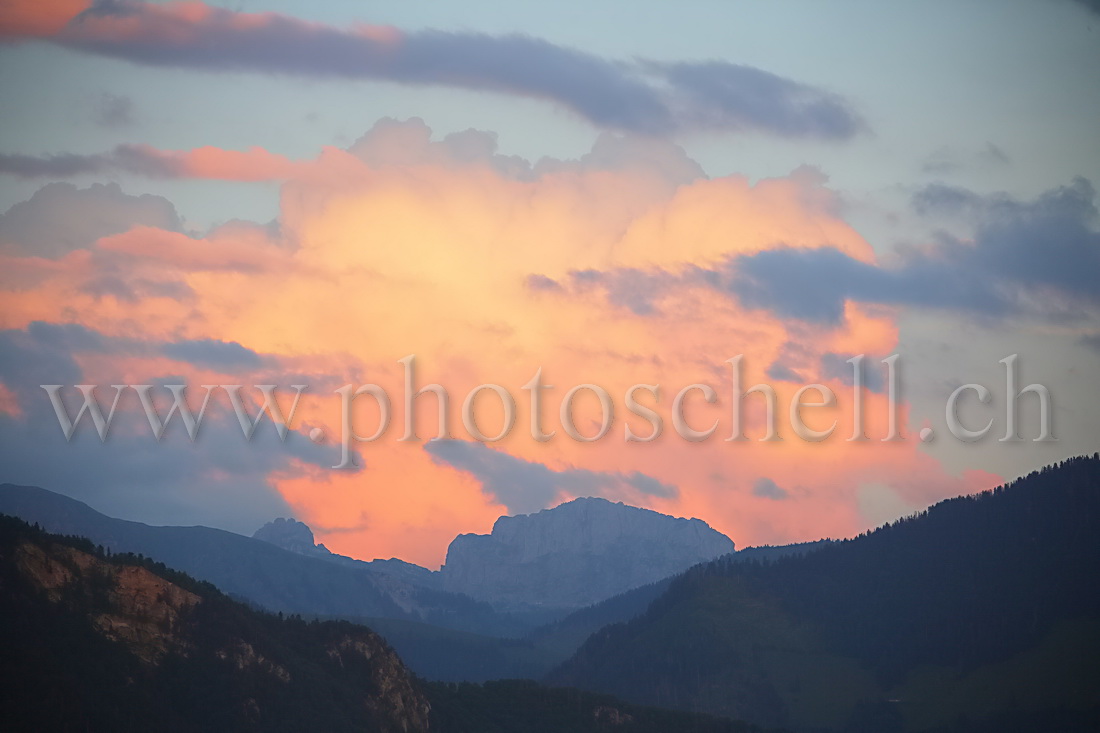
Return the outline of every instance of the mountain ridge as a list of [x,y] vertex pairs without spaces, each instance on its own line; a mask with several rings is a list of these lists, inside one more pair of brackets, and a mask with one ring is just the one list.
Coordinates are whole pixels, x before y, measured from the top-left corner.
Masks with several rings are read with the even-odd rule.
[[234,732],[295,733],[305,730],[392,733],[471,733],[569,730],[578,733],[661,733],[672,729],[703,733],[754,733],[761,730],[744,722],[628,704],[605,695],[540,686],[529,680],[495,681],[484,685],[428,683],[415,679],[390,647],[371,629],[342,621],[311,622],[259,612],[232,600],[210,585],[140,556],[110,554],[81,537],[51,535],[16,518],[0,514],[0,615],[7,621],[0,628],[0,718],[10,730],[104,730],[133,733],[155,730],[169,733]]
[[685,519],[596,497],[579,498],[539,512],[498,518],[490,534],[460,534],[451,542],[441,574],[444,588],[505,608],[555,607],[577,609],[675,574],[691,566],[734,551],[734,542],[698,518]]
[[1042,729],[1094,731],[1100,722],[1095,693],[1100,687],[1100,511],[1100,454],[1064,461],[989,492],[946,500],[923,512],[801,556],[744,563],[725,558],[698,566],[679,577],[634,620],[604,627],[588,639],[548,680],[661,705],[738,717],[758,724],[831,731],[1020,730],[1018,721],[1045,721]]

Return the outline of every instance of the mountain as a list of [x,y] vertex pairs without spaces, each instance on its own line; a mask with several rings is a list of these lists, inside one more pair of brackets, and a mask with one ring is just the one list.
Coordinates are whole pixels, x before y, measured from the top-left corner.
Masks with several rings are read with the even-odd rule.
[[392,650],[371,630],[343,622],[309,623],[255,612],[206,584],[134,556],[105,556],[88,541],[49,536],[7,516],[0,518],[0,605],[4,622],[0,627],[0,714],[6,730],[173,731],[408,731],[429,729],[431,703]]
[[540,622],[541,617],[530,619],[498,613],[488,605],[460,595],[409,582],[399,573],[390,572],[391,564],[383,561],[380,566],[334,555],[330,558],[291,552],[264,541],[206,527],[159,527],[107,517],[81,502],[40,488],[0,484],[0,511],[36,523],[54,533],[84,536],[112,551],[141,554],[216,585],[221,591],[274,612],[331,617],[381,617],[414,620],[472,632],[503,636],[520,635]]
[[389,576],[416,587],[440,590],[442,585],[438,571],[434,572],[420,566],[394,558],[364,561],[331,552],[324,544],[317,544],[313,533],[309,526],[292,518],[278,518],[262,526],[253,534],[253,538],[261,540],[295,553],[326,560],[350,567],[368,570],[378,575]]
[[579,733],[655,733],[672,730],[702,733],[752,733],[760,729],[742,722],[624,703],[612,697],[575,690],[550,688],[519,680],[474,684],[423,683],[412,677],[394,652],[372,630],[346,622],[310,622],[258,612],[225,596],[209,584],[134,555],[110,555],[84,538],[50,535],[15,518],[0,515],[0,696],[0,714],[5,730],[192,733],[197,731],[332,732],[547,733],[567,730]]
[[[435,572],[398,559],[363,561],[334,553],[318,543],[308,525],[291,518],[279,518],[261,527],[251,538],[207,527],[159,527],[107,517],[83,503],[40,488],[5,484],[0,485],[0,511],[37,523],[52,532],[85,536],[113,551],[143,554],[214,584],[228,594],[272,611],[325,617],[386,618],[429,624],[479,635],[517,638],[574,610],[681,571],[698,562],[733,550],[733,543],[701,521],[676,518],[599,499],[580,499],[537,514],[498,518],[492,536],[460,535],[450,546],[447,565]],[[521,589],[509,587],[516,578],[522,579]]]
[[[365,623],[380,632],[419,676],[434,680],[479,682],[508,677],[540,678],[571,656],[588,636],[606,624],[628,620],[641,613],[667,584],[668,577],[581,609],[537,607],[503,613],[463,595],[442,591],[442,574],[396,559],[365,562],[337,554],[318,544],[308,525],[291,518],[278,518],[260,528],[251,538],[203,527],[157,527],[110,518],[77,501],[45,490],[9,485],[0,486],[0,511],[24,518],[54,532],[84,536],[112,551],[142,554],[210,582],[232,596],[265,609],[325,619],[344,619]],[[773,548],[747,548],[731,555],[736,559],[803,551],[808,545]],[[618,510],[643,511],[611,504]],[[702,525],[668,518],[677,524]]]
[[[650,584],[638,587],[573,612],[561,619],[535,629],[525,635],[524,639],[543,652],[544,658],[555,660],[553,666],[563,662],[575,652],[590,635],[609,625],[628,621],[642,614],[654,600],[662,595],[678,576],[670,576]],[[827,540],[780,546],[766,546],[745,548],[723,557],[728,562],[753,562],[764,558],[771,559],[788,556],[805,554],[832,544]],[[546,667],[543,674],[550,673],[550,667]]]
[[639,617],[594,633],[573,657],[548,677],[553,682],[619,695],[625,699],[740,718],[803,730],[888,731],[1100,730],[1100,454],[1065,461],[990,492],[941,502],[924,512],[847,541],[832,543],[809,553],[759,562],[733,562],[725,558],[695,568],[674,581]]
[[498,518],[490,535],[461,534],[450,544],[442,573],[443,589],[493,604],[498,609],[556,608],[577,609],[680,572],[691,566],[734,551],[734,542],[699,519],[682,519],[598,498],[582,498],[533,514]]
[[[541,679],[575,653],[589,636],[605,626],[630,620],[644,612],[653,600],[661,595],[674,580],[674,576],[626,592],[575,611],[561,619],[539,627],[518,638],[501,638],[453,630],[405,620],[374,618],[348,618],[369,626],[385,638],[417,675],[429,680],[453,682],[480,682],[509,678]],[[828,545],[828,540],[784,546],[749,547],[727,556],[731,562],[749,562],[763,557],[772,558],[809,552]]]
[[317,544],[313,533],[309,526],[292,518],[278,518],[266,524],[255,532],[252,537],[269,543],[295,553],[326,558],[331,557],[333,553],[322,544]]

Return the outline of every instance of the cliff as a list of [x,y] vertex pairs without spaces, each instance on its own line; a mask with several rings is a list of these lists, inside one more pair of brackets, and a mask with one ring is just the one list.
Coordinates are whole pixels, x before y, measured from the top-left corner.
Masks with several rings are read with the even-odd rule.
[[490,535],[460,534],[449,546],[446,563],[441,572],[444,590],[465,594],[503,608],[530,606],[575,608],[591,604],[682,571],[694,565],[734,551],[734,542],[699,519],[682,519],[597,498],[581,498],[538,513],[498,519]]
[[259,613],[225,597],[213,587],[135,556],[105,556],[85,541],[47,535],[9,517],[0,518],[0,616],[7,620],[0,631],[0,709],[11,730],[149,730],[182,731],[232,730],[421,731],[429,729],[430,704],[395,653],[371,630],[344,622],[311,623]]

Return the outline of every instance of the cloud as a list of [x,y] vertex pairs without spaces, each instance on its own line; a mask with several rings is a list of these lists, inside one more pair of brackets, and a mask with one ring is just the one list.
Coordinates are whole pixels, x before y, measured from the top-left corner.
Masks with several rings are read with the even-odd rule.
[[761,129],[792,137],[809,137],[825,139],[847,139],[862,131],[865,126],[842,97],[752,67],[715,61],[703,63],[648,64],[648,68],[658,71],[671,86],[678,101],[682,103],[684,125],[693,129],[735,130],[744,129]]
[[1009,155],[999,146],[991,142],[987,142],[985,146],[976,152],[966,154],[949,147],[941,147],[928,156],[922,166],[922,171],[929,174],[940,175],[952,174],[968,168],[987,170],[1011,165],[1012,161]]
[[135,226],[148,226],[173,231],[180,230],[180,220],[172,203],[161,197],[147,194],[135,196],[125,194],[117,183],[93,184],[87,188],[79,188],[71,183],[49,183],[34,193],[29,200],[17,203],[0,216],[0,251],[52,258],[56,258],[76,249],[85,249],[102,237],[125,232]]
[[435,31],[405,32],[392,27],[360,25],[345,29],[308,22],[275,13],[240,13],[195,2],[164,5],[126,0],[110,0],[91,5],[60,25],[58,8],[42,9],[40,18],[31,4],[21,2],[11,21],[0,27],[0,36],[15,40],[36,37],[76,50],[146,65],[180,67],[217,71],[251,71],[326,77],[370,79],[413,85],[434,85],[547,99],[566,108],[599,127],[662,135],[689,130],[759,130],[780,135],[842,140],[854,136],[864,125],[843,99],[835,95],[752,67],[721,62],[690,62],[615,61],[527,36]]
[[232,371],[240,369],[256,369],[264,364],[264,360],[254,351],[236,342],[228,342],[212,339],[197,339],[166,343],[161,348],[162,352],[170,358],[191,363],[197,366],[211,367],[223,371]]
[[[778,362],[808,381],[827,381],[843,405],[849,397],[841,375],[825,376],[824,354],[890,354],[898,342],[894,310],[846,301],[841,321],[828,330],[744,306],[730,289],[733,263],[781,247],[824,250],[875,269],[872,247],[842,217],[823,176],[807,169],[753,182],[740,175],[709,178],[670,140],[606,133],[579,159],[529,162],[498,155],[492,134],[479,131],[433,137],[423,122],[383,120],[349,151],[324,147],[315,158],[285,162],[276,226],[233,223],[198,237],[149,225],[133,226],[51,260],[20,254],[0,255],[0,312],[12,338],[69,345],[86,338],[88,347],[72,351],[79,372],[51,375],[50,382],[147,383],[307,383],[301,428],[321,428],[327,442],[317,446],[291,435],[284,451],[263,451],[251,461],[232,423],[183,466],[180,481],[195,482],[194,504],[233,503],[235,479],[250,487],[275,486],[294,515],[334,533],[318,537],[335,550],[361,557],[394,556],[434,565],[456,533],[489,526],[502,511],[541,508],[568,494],[602,494],[677,516],[706,516],[712,526],[751,545],[850,534],[866,528],[855,497],[857,486],[876,481],[895,485],[913,505],[992,485],[990,475],[952,477],[913,441],[866,450],[837,438],[826,446],[787,439],[764,450],[729,450],[728,357],[744,353],[744,386],[769,379],[764,371]],[[462,397],[483,383],[503,384],[517,400],[518,421],[508,444],[432,446],[398,440],[403,417],[401,356],[416,354],[418,384],[443,383],[450,393],[451,436],[467,437],[458,418]],[[379,384],[389,393],[393,416],[378,443],[355,443],[359,473],[325,470],[338,461],[303,452],[333,447],[343,426],[336,389],[345,384]],[[116,505],[150,522],[170,513],[159,492],[184,501],[173,474],[157,475],[161,449],[126,443],[132,451],[107,478],[130,487]],[[595,382],[608,389],[616,410],[607,437],[590,444],[570,440],[560,428],[561,403],[570,386]],[[22,465],[20,481],[32,483],[80,482],[71,469],[99,444],[93,433],[77,447],[55,442]],[[182,153],[191,171],[245,178],[272,174],[266,150],[235,158],[201,147],[205,160]],[[709,442],[689,443],[676,436],[668,414],[677,389],[704,382],[718,390],[720,404],[707,404],[697,390],[688,394],[684,416],[695,429],[723,422]],[[659,383],[661,394],[636,393],[664,417],[665,434],[645,445],[623,441],[625,427],[646,436],[647,422],[623,407],[628,387]],[[522,387],[541,366],[544,385],[542,420],[557,436],[544,443],[525,439],[528,416]],[[757,475],[799,490],[797,502],[731,502],[730,496],[750,494]],[[572,403],[573,424],[586,436],[599,430],[599,401],[584,391]],[[867,435],[885,435],[885,397],[866,395]],[[353,409],[359,435],[370,435],[381,414],[365,395]],[[764,433],[761,403],[747,398],[744,431],[754,441]],[[430,395],[416,403],[422,438],[431,438],[436,406]],[[43,408],[44,395],[4,386],[21,400],[8,416]],[[477,419],[494,426],[493,396],[481,393]],[[789,402],[799,382],[772,382],[781,405]],[[836,410],[837,426],[837,436],[851,434],[851,414]],[[51,415],[38,413],[47,438],[61,433]]]
[[[850,386],[854,384],[854,373],[853,366],[849,361],[857,354],[839,354],[831,352],[821,354],[819,372],[825,378],[838,380],[842,383]],[[877,393],[884,393],[887,389],[886,379],[880,360],[887,355],[878,356],[864,355],[862,362],[861,383],[864,388]]]
[[107,152],[91,154],[64,153],[40,155],[0,154],[0,173],[23,178],[61,177],[126,173],[152,178],[224,180],[247,182],[287,180],[326,166],[349,168],[357,161],[379,169],[420,165],[451,167],[488,167],[506,178],[528,181],[547,176],[599,170],[614,172],[632,170],[660,176],[670,184],[688,183],[706,177],[702,168],[679,146],[666,141],[656,145],[652,139],[632,134],[600,133],[590,151],[574,162],[545,157],[534,164],[520,157],[498,154],[496,133],[473,129],[450,134],[438,141],[431,139],[431,129],[418,117],[402,120],[383,118],[345,150],[328,147],[314,160],[292,160],[256,146],[243,152],[207,146],[190,150],[160,150],[147,145],[122,144]]
[[[272,475],[298,475],[307,466],[332,466],[334,453],[292,432],[284,445],[262,429],[247,443],[231,410],[214,398],[194,444],[187,440],[176,417],[159,443],[154,440],[133,392],[124,392],[108,439],[103,443],[85,418],[70,441],[66,442],[42,384],[71,385],[84,383],[89,376],[77,361],[76,354],[109,355],[117,368],[123,356],[116,341],[75,325],[33,324],[25,330],[0,331],[0,383],[19,401],[18,415],[0,411],[0,463],[4,468],[3,481],[37,485],[75,497],[110,515],[163,524],[202,524],[246,533],[273,517],[293,513],[272,482]],[[105,384],[96,391],[101,404],[108,408],[115,391]],[[181,377],[161,378],[145,373],[143,383],[180,383]],[[76,413],[74,395],[63,391],[72,415]]]
[[603,496],[609,498],[622,498],[623,493],[631,490],[648,496],[672,498],[678,494],[677,488],[637,471],[631,473],[605,472],[574,468],[554,470],[541,463],[528,461],[491,448],[482,443],[454,440],[428,442],[424,448],[436,461],[468,473],[480,482],[484,491],[496,501],[506,506],[510,514],[532,513],[549,507],[564,495],[575,496]]
[[962,211],[976,218],[978,227],[971,243],[944,234],[935,249],[911,253],[896,266],[886,267],[859,261],[834,249],[778,249],[733,259],[723,274],[722,285],[749,307],[769,310],[784,317],[834,325],[843,318],[846,301],[967,311],[997,317],[1020,315],[1052,319],[1081,318],[1100,307],[1100,234],[1090,226],[1096,215],[1095,190],[1089,181],[1079,178],[1069,185],[1048,191],[1032,202],[1019,202],[1003,195],[982,197],[965,190],[941,186],[926,187],[913,198],[918,211]]
[[776,500],[782,500],[790,498],[789,492],[779,486],[772,480],[765,477],[760,477],[753,485],[753,495],[758,497]]
[[123,144],[106,153],[88,154],[59,153],[38,156],[19,154],[0,154],[0,173],[23,178],[64,177],[126,173],[155,178],[196,178],[239,181],[262,181],[286,179],[293,174],[294,163],[287,158],[256,147],[246,151],[232,151],[208,146],[187,151],[162,151],[146,145]]
[[98,125],[109,128],[117,128],[126,127],[134,123],[133,101],[128,97],[104,92],[94,99],[93,118]]
[[[25,332],[29,342],[36,346],[67,354],[84,353],[111,354],[118,357],[134,356],[141,357],[163,356],[172,360],[215,371],[221,374],[239,374],[251,372],[271,364],[272,359],[264,356],[235,342],[226,342],[213,339],[202,339],[158,342],[154,340],[109,336],[76,323],[52,323],[37,321],[27,325]],[[23,333],[15,330],[8,335]]]
[[648,316],[657,313],[657,302],[670,287],[678,283],[679,279],[664,271],[648,271],[636,268],[621,268],[607,271],[591,269],[581,270],[570,273],[574,286],[581,289],[593,286],[600,286],[604,291],[608,302],[614,306],[624,308],[639,316]]

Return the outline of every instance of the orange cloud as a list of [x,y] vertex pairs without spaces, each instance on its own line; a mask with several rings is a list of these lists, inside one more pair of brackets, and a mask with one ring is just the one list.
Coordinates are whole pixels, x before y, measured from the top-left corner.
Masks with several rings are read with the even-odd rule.
[[56,34],[68,23],[79,14],[89,8],[91,4],[89,0],[1,0],[0,5],[0,38],[46,37]]
[[[499,384],[516,399],[516,429],[492,448],[557,471],[640,472],[675,490],[670,496],[626,484],[607,488],[616,497],[677,515],[701,516],[742,545],[851,535],[875,524],[874,492],[889,492],[893,504],[918,509],[939,498],[989,486],[997,478],[986,474],[949,477],[913,440],[886,444],[888,406],[882,393],[864,394],[866,441],[847,441],[854,427],[852,387],[821,367],[825,355],[867,353],[869,371],[897,344],[893,311],[849,304],[839,326],[810,326],[751,309],[696,274],[739,255],[780,247],[832,247],[862,261],[874,261],[871,247],[837,215],[833,196],[813,170],[751,184],[744,177],[700,178],[680,149],[666,143],[603,138],[585,161],[512,168],[488,147],[476,156],[458,155],[458,146],[429,148],[414,122],[402,132],[389,122],[375,131],[411,148],[380,163],[370,135],[349,151],[326,150],[315,160],[292,165],[259,149],[235,155],[205,147],[182,158],[196,175],[252,181],[257,176],[284,177],[278,240],[256,227],[227,227],[199,238],[142,227],[108,238],[49,265],[22,258],[37,274],[33,289],[0,291],[4,326],[19,328],[32,320],[73,321],[109,333],[234,341],[260,353],[278,354],[301,373],[324,376],[301,418],[333,438],[340,429],[340,403],[331,385],[378,383],[392,396],[393,420],[381,441],[359,446],[363,468],[355,473],[310,469],[271,478],[289,503],[331,549],[362,557],[395,556],[435,566],[455,533],[487,530],[504,508],[472,475],[431,457],[421,444],[435,435],[435,397],[421,397],[415,406],[420,441],[398,442],[404,422],[401,357],[417,355],[417,384],[443,383],[451,394],[449,432],[455,438],[470,439],[458,413],[468,393],[481,383]],[[608,436],[593,444],[567,438],[558,411],[571,386],[595,383],[611,394],[616,410]],[[781,360],[808,382],[821,382],[838,395],[836,407],[804,408],[805,422],[820,431],[836,420],[836,434],[819,443],[801,441],[790,428],[787,409],[801,383],[768,375]],[[743,387],[769,382],[777,392],[780,441],[766,442],[761,396],[744,399],[746,441],[729,441],[734,400],[728,358],[743,354]],[[87,287],[108,265],[142,281],[178,284],[189,297],[141,296],[140,307]],[[664,418],[664,435],[649,444],[625,441],[625,426],[644,436],[649,424],[625,409],[625,393],[634,384],[660,385],[658,397],[637,393]],[[685,417],[696,430],[720,423],[715,435],[696,444],[674,434],[671,405],[681,387],[707,383],[718,393],[712,405],[696,390],[686,402]],[[530,394],[522,389],[540,367],[545,385],[542,421],[558,435],[543,443],[530,438]],[[593,434],[601,422],[600,403],[589,394],[578,397],[572,417],[580,433]],[[497,433],[505,413],[486,392],[478,400],[477,425],[487,434]],[[365,401],[356,409],[362,432],[372,432],[378,415]],[[636,279],[610,285],[599,278],[616,272]],[[755,489],[764,477],[780,488],[765,495]],[[570,498],[564,482],[557,499]]]

